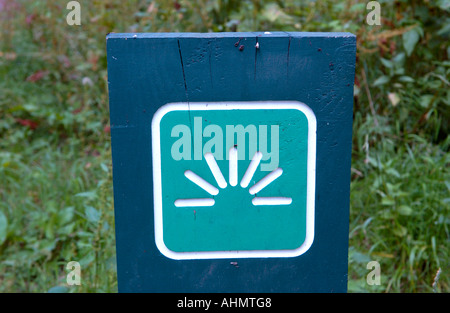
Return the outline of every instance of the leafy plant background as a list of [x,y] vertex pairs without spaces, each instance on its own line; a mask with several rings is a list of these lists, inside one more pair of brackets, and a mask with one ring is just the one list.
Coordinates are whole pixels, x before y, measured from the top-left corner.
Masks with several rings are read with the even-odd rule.
[[[357,62],[355,84],[349,248],[349,292],[449,292],[448,266],[450,186],[449,163],[449,127],[450,112],[449,63],[450,0],[426,1],[381,1],[381,27],[366,24],[367,1],[344,0],[336,1],[196,0],[159,1],[139,0],[81,1],[81,26],[70,26],[66,23],[67,1],[35,0],[0,0],[0,292],[117,292],[115,256],[114,221],[105,43],[105,35],[110,32],[311,31],[345,31],[357,34]],[[82,286],[67,286],[65,265],[71,260],[81,263]],[[367,263],[374,260],[381,264],[381,285],[366,284]]]

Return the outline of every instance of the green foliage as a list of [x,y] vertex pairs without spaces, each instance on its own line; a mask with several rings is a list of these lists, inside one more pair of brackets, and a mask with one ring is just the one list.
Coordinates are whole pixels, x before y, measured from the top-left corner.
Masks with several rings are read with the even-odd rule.
[[[360,143],[365,151],[353,165],[358,169],[357,178],[352,181],[351,190],[351,221],[350,246],[357,251],[364,251],[367,257],[379,261],[384,272],[389,272],[390,276],[384,276],[385,291],[407,290],[411,292],[432,292],[433,275],[448,261],[449,215],[450,211],[448,194],[450,185],[447,167],[450,161],[450,155],[416,135],[408,135],[404,140],[403,145],[397,145],[398,141],[394,138],[375,139],[379,136],[374,133],[368,134],[367,140]],[[349,272],[356,280],[361,278],[361,267],[357,265]],[[355,125],[357,137],[364,131],[364,125],[358,125],[362,118],[357,118]],[[371,290],[363,283],[355,287],[358,292],[362,289]],[[376,142],[370,144],[369,138],[373,138]],[[382,123],[388,122],[383,119]]]
[[[221,31],[348,31],[357,35],[357,63],[355,81],[354,123],[349,246],[349,290],[353,292],[449,292],[448,257],[450,199],[449,150],[450,101],[449,74],[450,1],[396,1],[380,0],[382,26],[371,26],[366,23],[366,1],[301,1],[235,0],[161,1],[139,0],[81,1],[82,26],[69,26],[66,22],[66,1],[34,1],[2,0],[0,6],[0,292],[113,292],[117,290],[115,265],[114,226],[108,110],[105,35],[109,32],[198,32]],[[66,285],[66,264],[70,261],[80,261],[82,286]],[[366,284],[367,263],[374,260],[381,264],[381,286]]]

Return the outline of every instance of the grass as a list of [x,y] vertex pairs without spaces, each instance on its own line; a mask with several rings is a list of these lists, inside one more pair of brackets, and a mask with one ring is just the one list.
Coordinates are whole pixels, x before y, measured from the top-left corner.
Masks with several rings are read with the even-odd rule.
[[109,142],[105,145],[102,153],[98,152],[81,150],[79,144],[70,144],[59,147],[50,147],[43,141],[36,140],[34,145],[18,153],[1,153],[0,158],[2,166],[0,174],[6,184],[1,188],[2,202],[0,207],[7,220],[7,230],[0,252],[1,257],[0,278],[2,291],[43,292],[58,284],[64,285],[67,272],[64,267],[70,260],[78,261],[87,275],[82,275],[84,288],[79,291],[115,291],[117,286],[114,270],[115,255],[114,242],[114,226]]
[[[438,270],[444,271],[448,261],[449,215],[449,198],[444,196],[449,194],[448,169],[450,155],[416,135],[409,135],[405,138],[384,138],[370,145],[364,142],[365,147],[360,150],[367,150],[365,157],[361,157],[359,162],[353,162],[353,179],[351,185],[350,263],[349,270],[350,281],[349,289],[353,291],[392,291],[425,292],[448,291],[448,277],[442,277],[438,288],[433,288],[434,276]],[[381,264],[382,286],[367,286],[364,273],[368,273],[365,264],[374,259]],[[361,128],[355,132],[361,132]]]
[[[81,1],[82,26],[67,26],[65,1],[34,1],[0,0],[0,292],[117,292],[115,258],[114,221],[105,46],[105,36],[108,32],[219,31],[283,30],[288,31],[350,31],[358,36],[358,53],[355,92],[349,247],[349,292],[449,292],[448,253],[450,214],[449,136],[450,114],[448,27],[448,0],[406,3],[382,1],[382,26],[370,26],[365,23],[366,1],[326,1],[314,2],[286,1],[156,1]],[[68,286],[66,263],[77,260],[81,266],[82,286]],[[381,285],[366,284],[369,261],[380,262]]]

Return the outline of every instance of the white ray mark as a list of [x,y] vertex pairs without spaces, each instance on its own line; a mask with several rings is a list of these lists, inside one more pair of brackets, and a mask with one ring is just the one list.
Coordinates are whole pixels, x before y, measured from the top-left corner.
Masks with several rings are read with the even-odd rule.
[[290,205],[292,202],[292,198],[286,197],[256,197],[252,199],[252,201],[253,205],[257,206],[262,205]]
[[199,207],[212,206],[215,204],[215,200],[211,198],[195,198],[193,199],[177,199],[174,203],[176,207]]
[[255,194],[264,188],[276,179],[281,175],[283,171],[281,168],[277,168],[259,181],[249,189],[249,193],[253,195]]
[[225,179],[212,153],[206,153],[204,156],[211,171],[216,181],[220,188],[222,188],[222,189],[227,187],[227,184]]
[[186,170],[184,174],[188,179],[212,195],[217,195],[220,191],[215,187],[193,172],[189,170]]
[[262,158],[262,153],[258,151],[259,152],[256,152],[252,159],[252,160],[245,173],[240,183],[240,184],[242,188],[246,188],[249,184]]
[[238,152],[236,147],[232,147],[229,151],[229,182],[231,186],[236,186],[237,184],[238,162]]

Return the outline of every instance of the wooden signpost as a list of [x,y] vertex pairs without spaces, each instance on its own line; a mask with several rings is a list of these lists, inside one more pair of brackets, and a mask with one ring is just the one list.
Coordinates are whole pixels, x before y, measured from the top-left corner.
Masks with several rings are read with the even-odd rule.
[[352,129],[353,88],[355,64],[356,37],[348,33],[306,33],[267,32],[259,33],[108,34],[107,39],[108,71],[119,292],[343,292],[347,290],[349,196]]

